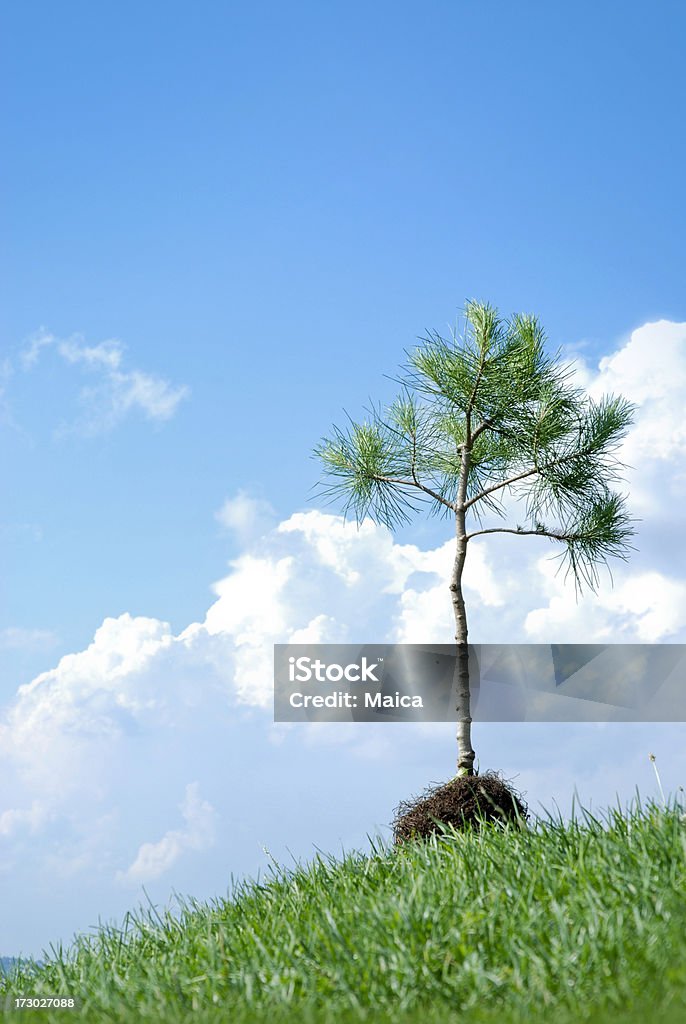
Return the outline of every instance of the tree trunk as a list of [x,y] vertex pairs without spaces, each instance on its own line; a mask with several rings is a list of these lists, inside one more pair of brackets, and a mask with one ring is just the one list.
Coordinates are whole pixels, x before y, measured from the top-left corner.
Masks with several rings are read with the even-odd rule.
[[462,509],[456,513],[457,549],[450,586],[456,627],[455,637],[457,652],[455,672],[456,676],[457,710],[457,742],[458,748],[457,775],[472,775],[475,756],[471,740],[471,711],[469,669],[468,631],[466,611],[462,588],[462,577],[467,551],[467,544],[465,524],[465,513]]

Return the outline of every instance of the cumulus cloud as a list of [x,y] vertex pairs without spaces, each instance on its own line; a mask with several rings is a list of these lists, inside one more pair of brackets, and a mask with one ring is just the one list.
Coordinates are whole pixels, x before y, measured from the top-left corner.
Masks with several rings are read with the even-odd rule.
[[215,514],[215,518],[223,529],[234,534],[244,545],[263,534],[275,522],[275,513],[271,505],[265,500],[252,496],[244,490],[239,490],[235,496],[226,499],[219,510]]
[[[85,650],[63,657],[55,667],[18,689],[17,697],[0,722],[0,747],[8,778],[20,778],[28,799],[39,797],[57,814],[72,804],[77,795],[98,801],[111,785],[111,765],[139,737],[190,729],[232,707],[271,710],[274,642],[450,642],[454,629],[447,584],[452,562],[452,540],[428,550],[397,542],[385,528],[367,522],[359,529],[337,516],[314,511],[294,514],[265,535],[257,546],[230,562],[228,573],[213,586],[215,597],[204,618],[176,634],[161,620],[126,614],[105,620]],[[683,581],[641,568],[622,567],[616,572],[614,591],[609,586],[577,603],[573,589],[555,575],[556,563],[541,557],[536,537],[505,543],[473,542],[465,578],[472,641],[482,643],[543,642],[648,642],[677,638],[686,624],[686,593]]]
[[661,642],[677,633],[686,624],[686,583],[657,572],[644,572],[627,576],[618,587],[602,596],[606,607],[628,619],[640,641],[647,643]]
[[676,639],[686,628],[686,582],[656,571],[631,573],[630,569],[615,575],[616,581],[614,588],[604,587],[596,594],[587,594],[582,601],[577,601],[574,592],[554,572],[549,562],[540,559],[537,568],[548,596],[548,605],[528,611],[524,623],[527,636],[534,642],[578,642],[578,636],[592,638],[592,642],[621,643],[653,643]]
[[636,405],[635,421],[620,451],[620,457],[629,467],[626,475],[632,505],[640,514],[661,518],[680,517],[681,504],[686,494],[686,420],[683,415],[686,392],[686,324],[662,320],[645,324],[632,332],[627,340],[611,354],[602,358],[595,369],[582,360],[578,365],[579,380],[596,399],[608,392],[623,395]]
[[213,844],[216,812],[210,803],[200,798],[198,782],[187,784],[184,799],[180,807],[186,828],[170,830],[157,842],[146,842],[141,845],[135,858],[129,867],[116,875],[119,881],[134,884],[144,883],[156,879],[169,870],[186,851],[201,851],[208,848]]
[[597,595],[587,595],[578,604],[573,592],[555,572],[554,563],[541,559],[534,568],[548,599],[547,604],[529,610],[524,625],[530,640],[572,642],[581,634],[607,642],[657,642],[682,640],[686,623],[686,598],[682,534],[683,506],[686,499],[686,422],[682,413],[686,399],[686,324],[659,320],[635,329],[611,354],[601,358],[595,367],[580,358],[576,364],[577,380],[595,400],[608,393],[622,395],[636,404],[634,422],[617,454],[625,465],[623,491],[627,493],[630,512],[638,518],[635,550],[627,566],[612,567],[615,587],[607,579]]
[[[213,586],[215,598],[203,619],[174,634],[167,622],[150,617],[125,615],[105,619],[87,647],[60,659],[56,666],[18,689],[16,697],[0,720],[0,796],[21,792],[28,803],[39,796],[53,815],[69,815],[78,802],[91,814],[117,790],[112,766],[126,759],[139,742],[153,743],[156,736],[184,735],[233,708],[271,710],[274,642],[375,642],[399,639],[409,620],[404,590],[420,594],[423,586],[443,591],[446,607],[450,607],[444,578],[450,567],[448,545],[426,550],[398,543],[386,529],[367,522],[360,531],[337,516],[314,511],[293,515],[264,535],[259,543],[230,562],[228,573]],[[486,556],[474,558],[473,594],[478,595],[481,579],[485,603],[499,599]],[[415,614],[414,629],[421,629]]]
[[76,422],[61,428],[62,433],[77,431],[84,433],[95,433],[113,428],[133,411],[140,411],[149,421],[164,422],[174,415],[180,403],[190,393],[185,386],[175,387],[163,378],[135,369],[125,369],[124,364],[124,347],[118,339],[107,340],[91,346],[79,336],[61,339],[46,331],[40,331],[30,339],[21,352],[20,361],[25,370],[31,370],[36,366],[46,350],[52,350],[67,365],[79,367],[92,377],[93,383],[83,387],[79,394],[84,413]]

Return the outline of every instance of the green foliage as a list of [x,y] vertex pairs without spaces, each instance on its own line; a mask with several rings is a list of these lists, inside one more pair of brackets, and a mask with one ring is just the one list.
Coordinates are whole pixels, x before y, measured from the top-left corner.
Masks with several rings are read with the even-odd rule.
[[446,340],[432,332],[409,357],[399,397],[386,411],[371,409],[369,421],[337,429],[316,448],[327,480],[321,493],[359,521],[368,516],[390,528],[409,519],[422,506],[435,514],[473,516],[480,526],[488,513],[501,520],[507,516],[507,498],[524,501],[528,528],[503,528],[505,532],[538,533],[566,546],[563,554],[578,586],[598,586],[597,567],[613,556],[625,557],[633,531],[622,496],[609,490],[623,468],[615,454],[632,421],[633,407],[624,397],[604,396],[598,403],[570,383],[571,370],[547,352],[545,334],[536,317],[519,314],[505,321],[491,305],[470,301],[466,306],[464,334]]
[[121,927],[102,927],[67,950],[57,950],[36,970],[24,965],[9,979],[0,979],[0,993],[78,995],[84,1002],[82,1014],[6,1014],[6,1021],[82,1019],[94,1024],[137,1021],[250,1022],[418,1021],[529,1022],[633,1021],[649,1008],[651,1021],[686,1020],[686,828],[680,808],[651,806],[608,812],[603,821],[584,812],[571,822],[551,817],[527,829],[487,825],[479,833],[446,831],[444,836],[390,850],[378,844],[369,856],[351,854],[339,862],[319,856],[307,866],[275,871],[264,882],[238,884],[229,898],[208,904],[185,901],[177,913],[149,910],[128,916]]

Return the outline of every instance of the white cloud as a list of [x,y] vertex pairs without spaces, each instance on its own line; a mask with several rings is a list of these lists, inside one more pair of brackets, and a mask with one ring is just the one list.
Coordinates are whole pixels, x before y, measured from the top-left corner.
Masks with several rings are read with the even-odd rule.
[[68,365],[81,367],[93,377],[94,384],[81,388],[80,399],[85,411],[75,423],[61,428],[60,433],[81,432],[90,434],[113,428],[131,412],[138,410],[150,421],[164,422],[174,415],[180,402],[190,394],[187,386],[175,387],[163,378],[134,369],[124,370],[124,347],[118,339],[112,339],[93,345],[87,345],[79,335],[62,340],[43,329],[32,337],[21,352],[20,361],[26,371],[36,366],[45,350],[51,349]]
[[[279,642],[451,642],[454,627],[447,583],[452,563],[452,541],[428,550],[397,543],[386,529],[366,522],[360,530],[338,517],[314,511],[295,515],[267,533],[253,550],[231,561],[227,575],[213,586],[216,598],[204,618],[175,636],[168,624],[156,619],[126,615],[106,619],[85,650],[63,657],[56,667],[18,689],[17,698],[0,723],[0,743],[6,779],[19,779],[29,803],[40,796],[52,813],[63,813],[80,796],[86,803],[105,799],[112,782],[109,766],[141,732],[149,736],[187,728],[232,706],[269,710],[272,699],[272,644]],[[553,562],[541,557],[536,537],[508,543],[500,538],[499,546],[473,543],[465,579],[470,621],[470,637],[475,643],[542,642],[652,641],[674,636],[686,623],[685,584],[658,573],[624,567],[616,574],[616,586],[576,603],[573,586],[564,586]]]
[[[273,644],[277,642],[361,642],[393,639],[404,581],[414,580],[415,591],[441,583],[448,609],[450,600],[441,580],[450,562],[448,546],[427,550],[397,544],[387,530],[367,522],[360,531],[338,517],[315,512],[296,515],[265,535],[255,548],[233,560],[226,575],[212,587],[216,596],[204,618],[175,635],[165,621],[127,614],[105,620],[85,649],[61,658],[56,666],[18,689],[16,699],[0,720],[0,777],[11,792],[19,786],[28,800],[40,796],[52,814],[65,815],[80,800],[89,812],[107,798],[113,787],[112,767],[139,735],[162,735],[217,716],[232,706],[269,710],[272,700]],[[486,602],[494,598],[493,584],[486,559],[475,559],[483,579]],[[333,548],[323,543],[328,529],[334,538]]]
[[358,525],[344,520],[342,516],[316,511],[295,513],[277,526],[277,532],[283,534],[300,535],[322,566],[330,569],[349,586],[361,585],[385,594],[398,594],[403,592],[410,577],[415,573],[425,573],[444,576],[446,564],[452,565],[452,542],[435,549],[423,551],[414,545],[397,543],[390,531],[367,519]]
[[[602,358],[595,369],[582,361],[577,364],[577,379],[596,400],[608,393],[622,395],[636,404],[634,422],[617,455],[626,465],[624,490],[630,512],[639,518],[634,552],[627,566],[613,565],[614,588],[606,581],[597,595],[587,595],[577,604],[573,588],[565,585],[561,576],[555,578],[555,564],[541,559],[537,566],[549,604],[529,610],[524,627],[531,640],[573,642],[579,635],[612,642],[657,642],[676,639],[686,628],[686,580],[678,575],[683,570],[681,530],[686,489],[686,420],[682,412],[686,403],[686,324],[659,320],[634,330],[611,355]],[[653,552],[653,565],[640,557],[643,548]],[[661,562],[659,569],[654,563],[657,556]]]
[[686,583],[656,571],[632,573],[628,568],[615,575],[615,587],[602,587],[597,594],[587,593],[577,601],[573,586],[566,585],[547,560],[540,560],[537,566],[549,599],[546,606],[532,609],[525,617],[525,631],[532,642],[579,642],[577,638],[582,636],[592,642],[656,643],[673,638],[686,627]]
[[54,341],[60,355],[67,362],[73,364],[83,363],[87,366],[105,369],[112,372],[117,370],[122,362],[123,348],[119,341],[112,339],[93,346],[89,346],[74,338],[61,341],[50,336],[49,341],[44,338],[41,347]]
[[0,649],[43,649],[53,647],[57,642],[57,636],[53,631],[40,629],[19,627],[6,627],[0,631]]
[[146,842],[141,845],[135,858],[127,870],[117,874],[118,881],[134,884],[144,883],[156,879],[169,870],[186,851],[201,851],[210,847],[214,841],[216,812],[210,803],[200,799],[198,782],[186,785],[185,798],[180,806],[187,828],[168,831],[158,842]]
[[329,616],[321,614],[312,619],[308,624],[301,629],[296,629],[290,634],[289,642],[293,644],[321,644],[336,636],[340,638],[341,630],[335,619]]
[[626,475],[632,507],[641,515],[665,518],[678,517],[686,494],[686,419],[683,414],[686,391],[686,324],[661,320],[645,324],[632,332],[629,338],[612,354],[601,359],[595,370],[584,363],[578,365],[579,379],[596,399],[606,392],[622,395],[637,405],[634,423],[619,453],[621,458],[630,468]]
[[9,759],[21,780],[32,792],[58,808],[63,808],[79,793],[96,793],[106,785],[107,767],[97,755],[104,746],[113,744],[143,717],[157,708],[162,716],[165,701],[158,680],[150,670],[151,663],[173,640],[167,623],[126,614],[116,619],[108,618],[96,632],[92,643],[85,650],[62,657],[55,668],[38,676],[30,683],[19,687],[16,699],[0,721],[0,756]]
[[215,514],[215,518],[224,529],[235,534],[239,541],[245,544],[263,534],[275,522],[275,513],[272,507],[267,501],[252,496],[240,489],[235,496],[226,499],[222,506]]
[[55,344],[56,340],[55,336],[42,328],[26,342],[20,355],[20,360],[21,364],[24,369],[31,369],[38,361],[42,350],[50,347]]
[[139,408],[149,420],[166,421],[174,415],[179,404],[189,393],[187,386],[173,388],[166,380],[135,370],[127,373],[116,371],[109,374],[109,385],[111,401],[111,420],[117,422],[133,409]]
[[34,834],[49,817],[46,807],[40,800],[34,799],[29,808],[8,809],[0,813],[0,836],[9,837],[24,829]]
[[[399,596],[400,609],[396,619],[395,642],[404,643],[450,643],[455,633],[455,622],[448,588],[454,560],[454,543],[452,539],[418,563],[432,566],[433,573],[440,580],[434,585],[417,588],[407,585]],[[492,566],[484,544],[474,541],[471,545],[464,573],[463,580],[467,604],[473,602],[481,609],[503,607],[512,591],[512,582],[507,573],[495,570]],[[486,642],[482,635],[479,642]]]
[[662,401],[686,390],[686,322],[677,323],[664,320],[648,323],[633,331],[627,341],[611,355],[601,358],[598,365],[598,371],[588,390],[596,396],[606,388],[621,394],[642,406],[653,400]]
[[602,604],[611,611],[628,619],[640,641],[646,643],[660,642],[677,633],[686,623],[686,584],[657,572],[646,572],[629,576],[615,589],[603,595]]

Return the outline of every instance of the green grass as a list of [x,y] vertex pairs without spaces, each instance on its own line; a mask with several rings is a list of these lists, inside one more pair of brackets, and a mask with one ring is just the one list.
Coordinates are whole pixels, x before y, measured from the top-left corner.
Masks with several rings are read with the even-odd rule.
[[[54,950],[40,969],[25,965],[0,984],[0,993],[77,995],[85,1002],[81,1012],[41,1014],[40,1020],[133,1021],[255,1022],[450,1021],[493,1022],[570,1021],[686,1021],[686,824],[678,807],[610,811],[600,820],[585,813],[574,822],[549,819],[527,828],[487,826],[478,834],[454,833],[397,849],[376,848],[370,856],[351,855],[338,862],[319,856],[307,866],[275,871],[266,881],[240,884],[227,899],[204,904],[187,901],[175,912],[138,911],[117,928],[108,926],[77,940],[69,950]],[[6,1021],[39,1019],[38,1013],[7,1012]]]

